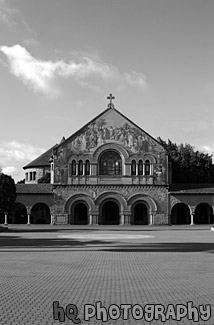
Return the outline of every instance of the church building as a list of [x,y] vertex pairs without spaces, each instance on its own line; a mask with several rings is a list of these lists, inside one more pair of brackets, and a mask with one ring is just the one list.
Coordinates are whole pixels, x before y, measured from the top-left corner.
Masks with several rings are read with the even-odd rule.
[[[173,188],[170,182],[170,173],[167,154],[160,143],[139,126],[134,123],[114,107],[113,101],[114,97],[110,94],[108,98],[109,102],[107,109],[100,114],[67,139],[63,138],[60,143],[55,145],[39,157],[24,167],[26,173],[25,184],[17,184],[17,209],[10,217],[10,223],[46,224],[97,225],[143,225],[194,224],[194,218],[200,223],[213,223],[214,187],[207,186],[202,199],[194,199],[198,194],[197,189],[194,197],[194,185],[192,189]],[[50,184],[41,182],[46,177],[50,178]],[[198,214],[195,218],[195,209]],[[202,216],[206,219],[201,222]]]

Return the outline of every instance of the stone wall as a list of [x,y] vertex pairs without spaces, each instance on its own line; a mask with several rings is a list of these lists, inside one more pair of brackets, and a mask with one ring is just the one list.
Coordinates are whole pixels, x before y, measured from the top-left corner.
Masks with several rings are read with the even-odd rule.
[[214,194],[173,194],[171,195],[170,196],[170,207],[169,205],[170,210],[170,212],[173,207],[173,206],[179,203],[183,203],[194,209],[198,204],[203,203],[207,203],[211,206],[214,207]]
[[24,204],[29,212],[34,205],[38,203],[43,203],[47,205],[50,209],[52,212],[54,203],[54,198],[53,194],[18,194],[16,199],[16,203],[17,202]]
[[132,204],[138,201],[145,202],[151,215],[153,225],[154,224],[168,224],[168,192],[167,187],[161,186],[114,186],[110,185],[92,186],[69,186],[55,185],[53,190],[54,194],[54,214],[66,213],[70,214],[71,207],[74,202],[80,200],[84,201],[88,204],[89,210],[89,214],[95,215],[99,215],[99,206],[104,200],[111,199],[117,200],[120,206],[120,213],[126,215],[131,215]]

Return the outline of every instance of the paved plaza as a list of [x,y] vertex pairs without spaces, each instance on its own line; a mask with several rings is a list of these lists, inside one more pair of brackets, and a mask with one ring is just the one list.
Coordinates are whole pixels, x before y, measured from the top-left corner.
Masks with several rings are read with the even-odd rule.
[[[210,226],[148,226],[144,227],[98,226],[33,226],[9,225],[7,231],[0,233],[0,266],[1,300],[0,325],[18,325],[73,324],[80,319],[83,324],[164,324],[164,319],[160,316],[158,320],[152,319],[150,323],[148,310],[161,310],[160,305],[164,306],[164,315],[169,316],[171,311],[171,318],[165,319],[165,324],[214,324],[214,232],[210,231]],[[188,313],[184,316],[185,309],[180,309],[180,321],[173,320],[172,308],[167,310],[169,304],[174,305],[174,312],[178,311],[176,305],[185,305],[189,312],[188,306],[192,305],[193,311],[190,315],[195,318],[200,305],[204,312],[209,311],[207,305],[211,305],[211,318],[205,321],[207,315],[198,313],[199,321],[188,319]],[[108,321],[97,319],[96,315],[104,317],[105,311],[99,312],[103,307],[107,312]],[[54,321],[54,311],[58,319]],[[61,318],[65,310],[65,319]],[[140,317],[143,310],[144,316]],[[89,320],[83,320],[87,316]]]

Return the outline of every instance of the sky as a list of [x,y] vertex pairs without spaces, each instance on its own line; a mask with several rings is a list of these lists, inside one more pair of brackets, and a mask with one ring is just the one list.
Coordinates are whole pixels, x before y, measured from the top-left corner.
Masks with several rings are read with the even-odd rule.
[[1,99],[0,110],[0,166],[4,172],[18,181],[24,178],[24,166],[54,145],[60,142],[63,136],[67,138],[93,118],[107,108],[108,103],[107,96],[111,93],[115,96],[114,107],[155,138],[159,137],[178,143],[189,143],[197,149],[212,154],[214,153],[214,33],[214,0],[59,0],[0,0],[0,95]]

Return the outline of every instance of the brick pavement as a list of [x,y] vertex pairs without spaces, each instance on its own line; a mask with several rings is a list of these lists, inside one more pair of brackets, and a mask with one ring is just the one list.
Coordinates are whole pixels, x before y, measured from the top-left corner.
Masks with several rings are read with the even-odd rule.
[[[41,232],[39,227],[9,226],[12,231],[0,233],[0,274],[1,292],[0,325],[15,325],[74,324],[67,317],[64,322],[54,321],[52,303],[57,300],[61,306],[65,307],[69,304],[76,304],[79,310],[79,318],[83,319],[83,304],[94,304],[100,300],[103,306],[108,307],[112,304],[138,304],[142,306],[153,303],[166,305],[171,304],[185,304],[191,300],[194,306],[212,304],[212,315],[209,321],[193,322],[184,317],[180,322],[169,320],[165,324],[214,324],[214,233],[210,231],[209,226],[181,227],[131,227],[111,229],[111,227],[74,227],[62,228],[46,227],[45,231]],[[108,324],[150,324],[144,320],[135,321],[132,317],[128,320],[122,320],[122,316],[118,321],[109,320]],[[90,322],[81,322],[85,324],[103,324],[100,320],[92,318]],[[161,324],[160,320],[151,322],[151,324]]]

